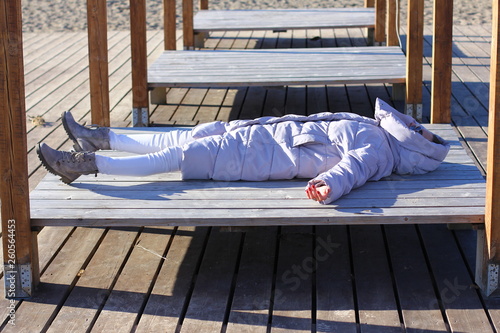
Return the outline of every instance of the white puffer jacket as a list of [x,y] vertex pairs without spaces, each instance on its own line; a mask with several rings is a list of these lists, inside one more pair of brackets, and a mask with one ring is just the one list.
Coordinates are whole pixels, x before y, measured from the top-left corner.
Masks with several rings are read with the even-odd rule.
[[308,116],[288,115],[281,117],[265,117],[252,120],[237,120],[229,122],[214,122],[200,125],[194,128],[192,134],[196,140],[184,146],[181,168],[183,179],[210,179],[228,181],[240,180],[259,181],[275,179],[312,178],[325,181],[331,188],[330,197],[323,203],[330,203],[369,181],[378,180],[395,172],[399,174],[420,174],[435,170],[444,159],[449,151],[449,144],[442,140],[443,144],[437,144],[429,141],[417,133],[408,129],[407,125],[416,121],[411,117],[400,113],[384,102],[376,99],[375,120],[350,113],[321,113]]

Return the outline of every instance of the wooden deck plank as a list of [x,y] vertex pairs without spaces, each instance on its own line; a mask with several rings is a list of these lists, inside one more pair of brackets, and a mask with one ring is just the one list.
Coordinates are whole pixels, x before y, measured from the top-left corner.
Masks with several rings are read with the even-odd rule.
[[151,120],[153,125],[160,124],[157,126],[166,125],[171,125],[177,123],[177,118],[176,116],[177,112],[181,113],[179,109],[182,103],[182,101],[190,89],[187,88],[172,88],[167,91],[167,105],[157,105],[151,115]]
[[459,332],[493,332],[491,325],[480,302],[479,291],[474,286],[473,280],[464,265],[455,264],[463,261],[454,239],[452,235],[442,226],[419,226],[436,284],[439,292],[439,296],[446,314],[451,330]]
[[[229,305],[234,273],[237,266],[242,239],[241,233],[221,233],[213,229],[211,233],[200,269],[196,279],[193,292],[188,305],[187,311],[181,325],[181,332],[221,331],[226,319],[226,312]],[[226,273],[231,271],[231,275]]]
[[278,231],[276,227],[265,228],[254,228],[246,232],[243,247],[235,288],[228,320],[226,332],[238,333],[242,333],[246,332],[250,333],[267,332],[272,296],[273,278],[275,263],[276,245],[278,238]]
[[[28,56],[33,57],[38,50],[38,56],[31,61],[27,59],[27,63],[25,65],[25,74],[27,93],[28,94],[33,90],[31,82],[35,80],[43,80],[43,76],[44,76],[60,72],[57,67],[61,62],[66,61],[73,56],[80,58],[78,54],[82,47],[87,48],[87,41],[86,34],[83,33],[71,36],[70,34],[61,35],[56,44],[51,38],[47,38],[47,45],[44,45],[43,51],[39,50],[27,49],[28,53]],[[68,68],[67,64],[66,66],[60,68]]]
[[[453,236],[457,239],[457,244],[460,248],[466,261],[467,267],[470,272],[475,272],[476,258],[477,232],[473,230],[462,230],[458,229],[453,231]],[[485,310],[494,328],[497,332],[500,328],[500,298],[496,297],[492,297],[483,299],[485,306]]]
[[188,227],[189,228],[178,228],[176,232],[172,243],[168,250],[157,280],[146,305],[137,327],[136,332],[175,332],[181,319],[184,315],[185,308],[189,303],[192,290],[192,285],[195,281],[199,266],[203,257],[206,241],[209,229]]
[[316,229],[316,241],[314,249],[314,257],[317,263],[316,276],[316,328],[318,332],[335,332],[352,333],[357,332],[356,311],[350,252],[350,243],[346,226],[318,226]]
[[400,332],[402,325],[399,316],[398,307],[393,289],[387,256],[381,226],[354,226],[350,228],[351,232],[351,237],[353,261],[353,268],[360,324],[360,328],[362,332],[376,332],[380,331],[389,332]]
[[389,255],[395,282],[396,288],[405,328],[409,331],[426,331],[445,332],[447,329],[447,324],[442,315],[438,298],[435,293],[432,280],[427,265],[425,257],[422,251],[417,229],[413,226],[387,226],[384,229],[387,240]]
[[278,258],[276,272],[276,278],[272,306],[272,316],[270,326],[270,332],[276,333],[287,332],[308,332],[312,330],[313,324],[312,301],[314,273],[316,268],[313,253],[313,244],[314,240],[311,226],[290,227],[282,228],[281,236],[279,240]]
[[[41,230],[38,235],[39,265],[40,272],[43,273],[63,246],[65,246],[67,240],[75,229],[74,227],[56,228],[46,227]],[[20,301],[16,300],[11,300],[4,298],[0,298],[0,318],[10,318],[12,306],[16,308],[20,305]],[[4,283],[3,267],[2,266],[0,272],[1,276],[0,283]]]
[[375,13],[373,8],[325,8],[317,9],[309,8],[307,9],[277,9],[255,10],[204,10],[198,11],[194,17],[194,32],[215,31],[248,30],[279,30],[327,28],[364,27],[375,27]]
[[122,267],[128,256],[139,233],[139,228],[127,230],[108,230],[101,244],[89,263],[79,274],[80,277],[49,328],[48,332],[75,331],[85,331],[91,328],[105,303],[117,278],[121,271]]
[[2,332],[42,331],[49,327],[59,308],[65,300],[67,293],[77,278],[80,271],[92,255],[102,236],[104,231],[103,229],[94,229],[78,228],[49,266],[41,276],[41,283],[39,287],[38,296],[33,297],[28,301],[23,301],[16,310],[16,325],[9,325],[4,328]]
[[143,307],[155,282],[158,272],[158,268],[161,263],[166,248],[172,233],[172,228],[145,228],[141,233],[136,243],[107,300],[92,328],[93,331],[108,332],[118,332],[131,331],[138,320],[138,315]]
[[71,34],[59,32],[57,33],[29,34],[34,37],[31,43],[23,43],[24,51],[24,58],[26,74],[30,73],[32,70],[37,68],[51,58],[54,51],[60,51],[62,46],[72,45],[74,41],[85,37],[84,33]]

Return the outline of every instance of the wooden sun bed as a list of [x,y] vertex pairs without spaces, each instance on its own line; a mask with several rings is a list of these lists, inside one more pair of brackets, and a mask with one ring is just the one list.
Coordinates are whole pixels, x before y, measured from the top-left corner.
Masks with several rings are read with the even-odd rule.
[[195,33],[202,32],[219,31],[262,30],[277,30],[308,29],[361,27],[372,28],[375,26],[375,8],[323,8],[319,9],[305,8],[303,9],[277,9],[255,10],[202,10],[197,12],[194,17],[194,27]]
[[[393,98],[404,100],[404,85],[406,81],[406,58],[400,47],[349,47],[345,48],[318,48],[296,49],[260,50],[232,50],[166,51],[148,68],[148,88],[175,87],[199,87],[256,86],[274,86],[315,84],[384,83],[399,84],[401,88],[393,93]],[[155,89],[151,95],[151,103],[160,104],[166,103],[165,89]]]
[[[271,30],[277,32],[289,30],[306,29],[319,29],[354,28],[359,27],[373,29],[375,26],[375,8],[332,8],[310,9],[277,9],[255,10],[200,10],[194,15],[193,24],[193,30],[196,47],[203,47],[204,39],[209,32],[214,31],[220,31]],[[370,33],[371,45],[373,37]]]
[[[300,29],[327,29],[350,28],[367,28],[369,43],[385,41],[386,30],[392,36],[396,29],[397,2],[393,0],[365,0],[365,8],[331,8],[269,9],[235,10],[209,10],[209,0],[200,0],[199,6],[200,10],[194,15],[193,0],[183,0],[182,4],[183,10],[183,21],[184,47],[189,50],[195,46],[202,47],[206,36],[211,31],[224,31],[267,30],[280,31]],[[166,1],[166,6],[170,9],[166,11],[175,13],[175,2]],[[175,49],[173,43],[169,43],[168,49]],[[166,24],[165,31],[174,28]],[[394,40],[391,36],[389,45],[393,45]],[[171,16],[170,20],[175,20],[175,16]],[[171,31],[168,35],[172,35]]]
[[[485,180],[463,148],[450,125],[427,125],[427,127],[452,143],[452,148],[444,163],[435,171],[426,175],[402,176],[394,175],[378,182],[370,182],[330,205],[322,205],[305,198],[304,189],[307,180],[249,182],[180,181],[179,174],[166,174],[142,178],[102,176],[84,176],[71,185],[65,185],[52,175],[48,174],[30,195],[31,226],[149,226],[153,225],[190,226],[245,226],[347,224],[457,223],[484,223]],[[166,130],[151,127],[149,131]],[[140,131],[132,128],[122,131]]]

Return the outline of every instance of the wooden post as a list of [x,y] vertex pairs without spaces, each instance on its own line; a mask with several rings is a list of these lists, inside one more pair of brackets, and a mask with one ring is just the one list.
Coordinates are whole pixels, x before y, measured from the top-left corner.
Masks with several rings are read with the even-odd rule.
[[22,12],[20,0],[2,1],[0,5],[0,139],[0,193],[5,290],[5,296],[9,298],[22,298],[32,296],[36,284],[39,278],[38,264],[35,245],[33,241],[30,223],[29,189],[28,182],[27,151],[25,95],[22,34]]
[[452,45],[453,23],[453,0],[434,0],[433,33],[432,75],[431,112],[431,123],[451,123],[451,86],[452,64]]
[[[371,28],[367,28],[367,44],[370,45],[374,45],[374,38],[375,30],[372,26]],[[375,7],[375,0],[365,0],[364,2],[364,6],[367,8],[371,8]]]
[[146,19],[146,5],[145,0],[130,0],[131,46],[132,78],[132,100],[133,108],[132,112],[133,120],[133,126],[141,127],[149,125],[149,101],[148,94],[147,71],[147,42]]
[[422,95],[423,73],[423,24],[424,4],[424,0],[408,0],[407,35],[407,39],[406,56],[407,60],[406,77],[406,108],[405,113],[410,115],[418,120],[422,120]]
[[98,0],[87,0],[87,7],[88,35],[89,59],[89,75],[91,103],[91,120],[93,124],[110,127],[110,114],[108,66],[107,24],[107,14],[106,1]]
[[398,4],[399,0],[387,0],[387,4],[386,27],[386,46],[399,46],[399,19]]
[[208,10],[209,2],[208,0],[200,0],[200,10]]
[[[476,268],[476,281],[483,291],[487,296],[500,294],[500,286],[499,282],[500,268],[500,207],[499,203],[500,197],[500,92],[500,23],[499,19],[500,15],[500,9],[499,0],[492,0],[492,12],[493,16],[492,25],[492,43],[490,73],[490,83],[488,137],[487,170],[486,198],[485,215],[485,228],[484,232],[478,231],[478,254]],[[481,244],[481,236],[484,236],[483,247]]]
[[376,17],[375,24],[375,30],[374,35],[375,42],[377,42],[381,43],[385,41],[386,37],[385,38],[386,29],[385,24],[386,26],[386,0],[376,0],[375,3],[375,13]]
[[163,0],[164,18],[164,50],[176,50],[176,0]]
[[183,0],[183,35],[184,49],[189,50],[194,48],[195,41],[194,40],[193,14],[193,0]]

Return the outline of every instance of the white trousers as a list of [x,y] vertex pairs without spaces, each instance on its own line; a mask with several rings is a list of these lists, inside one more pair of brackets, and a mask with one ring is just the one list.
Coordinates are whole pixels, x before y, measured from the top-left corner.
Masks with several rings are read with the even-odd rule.
[[124,157],[117,157],[105,156],[96,151],[96,163],[99,173],[112,175],[135,176],[143,176],[180,170],[182,155],[182,146],[192,141],[191,129],[182,129],[163,133],[153,134],[128,134],[130,135],[118,134],[110,131],[110,146],[112,150],[134,153],[139,155],[128,156]]

